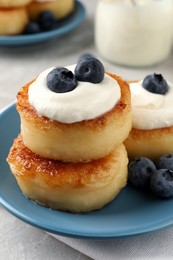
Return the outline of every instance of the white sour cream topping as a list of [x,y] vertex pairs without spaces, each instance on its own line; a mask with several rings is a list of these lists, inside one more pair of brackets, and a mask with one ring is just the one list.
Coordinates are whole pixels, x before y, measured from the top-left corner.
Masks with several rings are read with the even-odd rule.
[[169,89],[167,93],[165,95],[157,94],[152,93],[146,90],[142,87],[142,81],[134,83],[130,84],[131,95],[132,101],[132,120],[133,128],[144,130],[149,130],[167,127],[173,126],[173,85],[168,82]]
[[[76,88],[72,91],[64,93],[56,93],[50,90],[47,86],[46,82],[46,78],[49,72],[55,68],[50,68],[40,74],[36,80],[30,85],[29,90],[29,102],[35,109],[40,116],[44,116],[50,118],[48,119],[56,120],[63,123],[73,123],[96,118],[109,111],[114,107],[119,100],[121,96],[120,88],[116,80],[109,76],[105,74],[104,80],[100,84],[95,84],[87,82],[79,82]],[[70,71],[74,72],[75,64],[67,67]]]

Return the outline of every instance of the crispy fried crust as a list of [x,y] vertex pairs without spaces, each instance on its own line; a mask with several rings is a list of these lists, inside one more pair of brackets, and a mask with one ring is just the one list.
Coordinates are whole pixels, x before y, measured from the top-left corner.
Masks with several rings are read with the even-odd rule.
[[[144,130],[133,128],[131,130],[128,137],[125,141],[124,143],[126,147],[128,154],[129,159],[132,160],[137,157],[144,156],[148,157],[149,158],[154,161],[156,161],[161,155],[169,153],[173,153],[173,126],[169,127],[161,128],[149,130]],[[130,81],[129,83],[138,82],[138,80],[134,81]]]
[[74,0],[57,0],[53,1],[46,1],[41,3],[39,2],[33,1],[29,4],[27,8],[28,10],[29,16],[31,20],[37,20],[38,17],[41,12],[47,10],[51,11],[55,16],[58,20],[61,19],[62,19],[69,15],[74,9]]
[[128,137],[125,141],[124,143],[125,145],[130,159],[134,159],[136,157],[145,156],[153,160],[157,160],[161,155],[169,153],[173,153],[173,127],[166,127],[168,128],[163,128],[150,130],[146,130],[134,129],[133,127]]
[[64,163],[57,161],[43,158],[33,153],[27,148],[23,144],[21,136],[19,136],[14,142],[7,159],[13,173],[16,178],[21,189],[25,195],[37,202],[43,204],[48,207],[75,212],[81,212],[88,211],[100,208],[113,199],[126,184],[127,178],[127,166],[128,160],[126,151],[123,145],[121,145],[111,154],[104,158],[88,163]]
[[0,8],[0,35],[14,35],[21,34],[23,31],[28,22],[28,16],[27,12],[25,8],[24,8],[4,9]]
[[[131,108],[130,97],[130,92],[128,84],[120,78],[120,77],[110,73],[106,73],[115,79],[119,84],[121,88],[121,98],[119,102],[117,103],[113,109],[101,116],[91,120],[85,120],[81,122],[77,122],[70,125],[72,125],[78,127],[82,126],[93,130],[94,131],[98,131],[102,128],[105,127],[111,123],[113,119],[112,116],[116,117],[116,119],[121,118],[122,114],[126,114],[130,112]],[[48,130],[51,128],[55,128],[62,129],[62,131],[65,131],[68,127],[69,129],[69,124],[62,123],[48,118],[39,116],[38,114],[32,106],[30,106],[28,98],[28,92],[29,86],[35,81],[33,80],[22,88],[17,95],[17,98],[18,102],[16,107],[20,114],[21,113],[28,120],[30,120],[44,131]]]
[[88,161],[104,157],[111,152],[126,139],[131,128],[132,121],[131,118],[131,103],[130,92],[128,84],[119,77],[110,73],[109,75],[119,82],[121,90],[121,99],[112,110],[97,118],[80,122],[69,124],[62,123],[54,120],[51,120],[45,117],[41,117],[29,103],[28,98],[28,88],[32,82],[23,87],[17,96],[18,101],[17,105],[17,109],[21,117],[21,132],[24,143],[30,150],[44,157],[69,162]]

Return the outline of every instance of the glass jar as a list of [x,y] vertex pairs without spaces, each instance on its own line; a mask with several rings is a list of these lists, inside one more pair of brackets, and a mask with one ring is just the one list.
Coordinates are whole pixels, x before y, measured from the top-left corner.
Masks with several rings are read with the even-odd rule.
[[95,20],[95,40],[96,46],[100,54],[109,61],[122,65],[140,67],[154,65],[166,59],[170,53],[172,48],[173,34],[173,0],[100,0],[97,6]]

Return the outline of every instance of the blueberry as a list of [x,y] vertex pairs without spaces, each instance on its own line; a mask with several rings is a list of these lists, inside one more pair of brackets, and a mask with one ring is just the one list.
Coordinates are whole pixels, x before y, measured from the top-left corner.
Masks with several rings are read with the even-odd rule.
[[95,58],[92,54],[86,53],[84,54],[79,57],[79,61],[81,61],[87,59]]
[[165,169],[172,170],[173,172],[173,154],[168,154],[161,156],[157,162],[156,163],[156,168],[159,169]]
[[156,170],[156,168],[153,162],[149,159],[145,157],[140,157],[130,162],[130,163],[128,167],[128,178],[129,180],[135,187],[143,189],[148,188],[149,186],[150,179],[152,175]]
[[155,73],[150,75],[149,75],[144,78],[142,85],[146,90],[152,93],[158,94],[162,94],[163,95],[167,93],[168,92],[168,88],[169,88],[167,83],[163,76],[161,74],[157,74]]
[[80,58],[78,63],[75,68],[75,74],[77,78],[77,80],[87,82],[96,83],[100,83],[104,78],[104,67],[102,63],[97,59],[92,56],[87,55]]
[[46,11],[41,12],[38,18],[38,23],[39,23],[42,30],[44,31],[48,31],[53,29],[57,26],[57,22],[55,17],[53,13],[50,11],[46,10]]
[[26,26],[24,32],[24,34],[35,34],[41,32],[41,30],[40,25],[36,22],[29,22]]
[[58,93],[62,93],[69,92],[76,88],[77,84],[77,81],[75,76],[72,72],[65,68],[59,67],[61,68],[56,68],[51,71],[47,76],[46,81],[48,88],[54,92]]
[[161,169],[159,170],[158,170],[151,176],[150,185],[151,190],[155,196],[159,197],[160,198],[167,199],[173,197],[173,171],[171,171],[167,169]]

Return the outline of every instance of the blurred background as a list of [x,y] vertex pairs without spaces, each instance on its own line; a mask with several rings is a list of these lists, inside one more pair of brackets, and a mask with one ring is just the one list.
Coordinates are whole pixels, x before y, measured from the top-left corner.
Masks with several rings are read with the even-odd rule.
[[1,46],[5,45],[2,40],[4,36],[0,36],[0,108],[14,100],[17,92],[22,86],[34,78],[42,71],[52,66],[63,66],[76,63],[79,56],[84,53],[92,53],[102,60],[107,70],[120,75],[126,79],[142,79],[146,74],[155,72],[162,73],[169,81],[173,80],[172,72],[173,64],[172,51],[173,13],[172,0],[151,1],[143,0],[106,0],[102,1],[92,0],[81,0],[80,2],[84,7],[86,11],[86,15],[83,21],[75,29],[55,38],[26,45],[10,46]]

